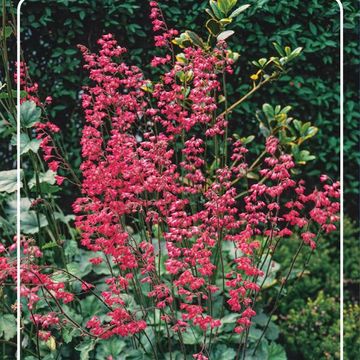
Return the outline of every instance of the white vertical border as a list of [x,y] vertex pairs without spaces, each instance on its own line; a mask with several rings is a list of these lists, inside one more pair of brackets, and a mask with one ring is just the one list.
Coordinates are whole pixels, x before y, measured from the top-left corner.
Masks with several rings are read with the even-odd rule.
[[[343,151],[344,129],[343,121],[344,115],[344,95],[343,50],[344,42],[343,34],[344,30],[343,25],[343,3],[339,0],[335,0],[339,6],[340,14],[340,89],[340,181],[341,185],[340,194],[340,360],[343,360],[344,331],[343,320],[344,301],[343,280],[343,268],[344,252],[343,239],[344,229],[343,225],[344,211],[344,186]],[[20,82],[17,80],[17,209],[16,222],[17,244],[17,353],[17,360],[21,360],[21,318],[20,297],[21,275],[20,268],[21,264],[20,237],[21,233],[20,222],[21,179],[20,174],[21,165],[20,160],[20,133],[21,129],[20,124]],[[20,79],[20,63],[21,59],[20,52],[20,19],[21,7],[25,0],[20,0],[17,6],[17,79]]]
[[21,131],[20,120],[20,62],[21,58],[20,53],[20,16],[21,6],[25,0],[20,0],[17,6],[17,15],[16,13],[17,28],[16,32],[17,38],[17,87],[16,85],[17,93],[17,162],[17,198],[16,224],[17,248],[17,279],[16,283],[17,293],[17,339],[17,350],[16,352],[17,360],[21,360],[21,330],[20,332],[21,324],[21,294],[20,290],[21,284],[21,256],[20,237],[21,233],[20,222],[20,205],[21,195],[20,191],[21,187],[21,178],[20,171],[21,167],[20,146],[20,133]]
[[344,50],[343,52],[344,40],[343,34],[344,32],[344,28],[343,24],[344,18],[343,13],[344,11],[342,2],[340,0],[336,0],[339,7],[340,13],[340,74],[340,187],[341,185],[340,192],[340,360],[343,360],[344,356],[343,352],[344,350],[344,325],[343,323],[344,319],[343,315],[344,307],[344,295],[343,276],[344,248],[343,239],[344,229],[344,181],[343,154],[344,126],[343,122],[344,116],[344,77],[343,66],[344,68],[343,60]]

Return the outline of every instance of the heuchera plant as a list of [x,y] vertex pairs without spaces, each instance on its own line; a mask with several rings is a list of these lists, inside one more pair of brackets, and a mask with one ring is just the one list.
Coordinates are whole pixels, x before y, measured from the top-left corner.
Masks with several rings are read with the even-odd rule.
[[[51,171],[58,172],[56,180],[59,185],[68,180],[80,185],[81,193],[73,205],[82,246],[93,254],[89,260],[93,266],[106,266],[108,275],[102,275],[101,285],[84,281],[63,269],[73,279],[80,281],[83,294],[93,294],[103,305],[103,313],[93,314],[84,329],[62,309],[62,304],[73,301],[74,296],[64,282],[53,280],[51,268],[35,262],[43,255],[31,238],[23,238],[22,296],[28,297],[28,307],[41,339],[48,340],[51,335],[50,329],[70,324],[81,330],[83,335],[96,339],[106,339],[114,336],[131,337],[151,358],[162,359],[164,350],[159,347],[160,337],[167,337],[167,356],[171,359],[175,350],[199,360],[209,360],[213,344],[219,341],[224,317],[232,315],[232,332],[240,335],[236,357],[245,356],[252,319],[256,314],[256,303],[270,270],[271,258],[281,242],[297,237],[302,239],[289,271],[278,289],[277,304],[299,254],[304,247],[314,250],[320,234],[332,232],[338,219],[339,184],[322,175],[319,188],[307,192],[299,167],[314,157],[306,150],[300,150],[305,140],[315,135],[317,128],[289,117],[290,107],[263,105],[263,113],[258,113],[261,135],[256,141],[264,141],[264,151],[256,157],[250,150],[254,136],[241,137],[237,134],[229,135],[229,123],[239,121],[231,112],[259,89],[275,80],[287,70],[287,65],[302,52],[274,44],[279,56],[252,62],[258,70],[250,76],[251,86],[250,91],[231,105],[226,92],[226,78],[233,75],[233,67],[239,54],[231,51],[226,41],[234,32],[225,28],[249,6],[236,7],[237,0],[211,0],[206,27],[208,34],[206,41],[192,31],[181,33],[166,26],[159,4],[151,0],[150,6],[156,46],[162,49],[163,54],[152,59],[151,66],[157,68],[157,74],[150,81],[138,67],[126,64],[123,60],[126,49],[119,46],[111,33],[99,39],[100,53],[93,53],[79,45],[92,85],[84,88],[82,99],[86,122],[82,132],[82,178],[80,183],[54,141],[60,129],[48,121],[35,124],[43,155]],[[44,316],[32,311],[37,301],[49,298],[56,306]],[[0,278],[17,277],[7,257],[1,257],[1,263],[7,266]],[[184,338],[186,333],[196,338],[190,351]],[[28,86],[28,101],[35,97]],[[129,296],[135,299],[137,307],[128,302]],[[146,346],[140,340],[140,335],[145,335]]]

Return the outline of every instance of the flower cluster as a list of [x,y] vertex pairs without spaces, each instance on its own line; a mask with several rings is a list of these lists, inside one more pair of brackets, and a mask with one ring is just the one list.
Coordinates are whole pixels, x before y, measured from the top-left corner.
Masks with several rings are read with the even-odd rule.
[[0,245],[0,264],[1,268],[0,275],[0,286],[10,279],[15,285],[17,281],[16,250],[19,242],[22,254],[21,255],[20,273],[21,279],[20,295],[31,315],[31,320],[36,326],[39,336],[43,340],[48,340],[51,335],[51,329],[57,328],[66,323],[66,319],[58,313],[53,311],[46,314],[37,313],[37,305],[40,305],[39,311],[41,312],[41,306],[40,303],[45,301],[48,305],[53,304],[53,309],[73,301],[74,295],[70,292],[66,290],[66,286],[64,282],[53,280],[53,272],[49,271],[44,271],[44,267],[39,264],[39,261],[43,256],[42,252],[36,244],[35,239],[22,236],[18,243],[16,237],[14,237],[14,243],[8,247]]
[[59,133],[60,129],[57,125],[49,121],[45,122],[47,123],[38,122],[34,125],[37,136],[35,137],[39,140],[41,140],[40,147],[43,152],[43,158],[48,164],[49,169],[55,173],[56,173],[55,178],[58,185],[62,184],[65,178],[57,173],[60,166],[64,167],[65,163],[64,159],[59,152],[58,148],[55,144],[54,139],[54,134]]
[[[233,331],[240,333],[248,329],[254,314],[254,294],[262,288],[258,280],[265,275],[256,260],[262,246],[261,239],[267,239],[268,246],[274,246],[283,238],[297,233],[314,250],[319,231],[334,231],[338,211],[339,183],[325,184],[323,188],[306,195],[303,181],[293,179],[294,159],[281,148],[277,137],[271,136],[266,139],[265,158],[250,165],[246,157],[249,150],[238,140],[233,142],[230,163],[213,145],[219,142],[228,147],[225,129],[228,125],[223,116],[218,116],[218,97],[223,91],[219,77],[226,72],[231,72],[231,63],[228,59],[226,45],[222,42],[211,52],[195,47],[187,47],[156,84],[146,80],[139,68],[127,65],[119,59],[127,50],[118,46],[112,35],[105,35],[99,40],[100,54],[91,53],[80,45],[93,86],[85,88],[83,103],[86,119],[82,140],[82,196],[77,199],[73,207],[77,214],[76,225],[81,231],[81,244],[91,251],[102,253],[108,264],[112,275],[105,280],[108,289],[101,294],[109,309],[106,321],[94,316],[87,325],[93,335],[105,338],[115,335],[127,336],[143,331],[147,325],[146,307],[150,303],[161,312],[161,319],[181,339],[180,333],[193,325],[204,332],[222,325],[219,314],[209,306],[215,298],[221,298],[223,305],[239,315]],[[128,308],[123,296],[130,293],[136,295],[141,287],[147,296],[140,314]],[[251,183],[245,191],[236,185],[250,171],[256,171],[261,181]],[[164,29],[157,4],[152,3],[152,17],[155,30]],[[224,243],[230,244],[236,255],[225,268],[223,250]],[[166,60],[154,59],[153,65],[159,66],[172,61],[169,56]],[[90,260],[95,266],[103,262],[103,258],[98,256]],[[207,359],[201,351],[194,358]],[[136,234],[128,228],[136,228]]]
[[[35,102],[38,106],[44,106],[44,104],[49,104],[53,101],[51,96],[47,96],[44,103],[41,102],[37,94],[39,88],[38,83],[31,81],[28,72],[28,68],[24,62],[19,63],[15,63],[15,66],[19,65],[19,80],[21,88],[24,93],[20,100],[20,104],[26,101],[31,101]],[[16,84],[18,80],[17,72],[15,72],[14,78]]]
[[171,47],[171,41],[179,32],[175,29],[168,29],[166,24],[161,10],[157,1],[150,1],[150,5],[151,9],[150,19],[152,20],[153,30],[156,33],[160,33],[159,35],[155,35],[155,46],[160,47]]
[[[69,169],[54,140],[54,135],[60,132],[60,127],[49,121],[44,122],[39,121],[34,126],[36,134],[36,139],[41,140],[40,147],[43,152],[43,158],[48,164],[49,169],[55,173],[57,173],[60,166],[61,168]],[[28,68],[24,62],[20,62],[20,76],[19,80],[21,88],[25,93],[25,96],[21,98],[21,103],[28,101],[33,102],[38,106],[43,108],[52,102],[51,96],[46,97],[44,104],[40,99],[37,92],[38,90],[38,83],[32,83],[28,74]],[[57,174],[55,176],[57,184],[61,185],[65,178]],[[15,82],[19,81],[15,72],[14,76]]]

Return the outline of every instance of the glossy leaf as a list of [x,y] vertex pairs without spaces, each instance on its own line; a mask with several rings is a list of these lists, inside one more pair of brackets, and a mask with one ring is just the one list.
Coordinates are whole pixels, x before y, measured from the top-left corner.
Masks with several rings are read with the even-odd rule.
[[236,18],[238,16],[252,5],[248,4],[244,4],[246,5],[243,5],[238,8],[229,15],[230,18]]
[[211,19],[206,22],[206,27],[211,34],[211,35],[216,36],[221,32],[222,28],[222,27],[221,23],[213,19]]
[[217,37],[217,39],[218,41],[225,40],[234,34],[234,31],[230,30],[226,30],[228,31],[221,32]]

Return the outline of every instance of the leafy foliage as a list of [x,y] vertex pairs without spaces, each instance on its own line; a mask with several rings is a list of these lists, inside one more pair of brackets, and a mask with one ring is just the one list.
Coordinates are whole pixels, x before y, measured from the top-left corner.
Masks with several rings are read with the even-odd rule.
[[[292,353],[301,354],[303,359],[315,360],[316,359],[340,359],[339,340],[340,333],[338,301],[334,298],[326,295],[321,290],[315,300],[309,299],[305,307],[300,311],[297,309],[291,309],[286,319],[289,324],[287,329],[284,329],[284,336]],[[296,336],[292,335],[296,332]]]
[[[318,243],[317,254],[310,259],[301,280],[294,279],[277,313],[281,334],[281,342],[287,350],[293,349],[288,355],[297,356],[301,347],[302,338],[296,340],[293,335],[300,323],[304,326],[304,320],[300,320],[300,316],[294,314],[308,314],[306,309],[310,302],[313,306],[313,312],[319,316],[307,316],[308,328],[313,327],[322,332],[321,350],[326,354],[331,354],[339,348],[339,337],[334,338],[339,325],[338,324],[339,317],[338,308],[340,291],[339,286],[340,255],[339,246],[339,232],[335,232],[326,240],[321,238]],[[353,221],[345,216],[344,223],[344,261],[345,311],[344,316],[345,336],[348,340],[347,351],[349,359],[357,359],[358,346],[350,346],[350,343],[356,344],[359,339],[357,332],[353,330],[355,325],[358,321],[359,314],[357,297],[359,292],[358,274],[359,270],[358,237],[359,230]],[[285,266],[296,246],[295,241],[290,241],[277,251],[276,260]],[[307,341],[313,339],[308,349],[317,347],[321,339],[307,334]],[[265,304],[271,302],[272,295],[270,291],[264,297]],[[307,256],[300,255],[299,263],[304,265],[307,261]],[[308,359],[306,350],[303,350],[301,358]],[[325,286],[326,294],[321,293]],[[300,269],[293,269],[298,273]],[[286,316],[290,312],[292,316]]]
[[359,358],[360,354],[360,337],[358,329],[360,321],[360,308],[359,304],[350,304],[345,307],[344,313],[344,359],[349,360],[354,360]]

